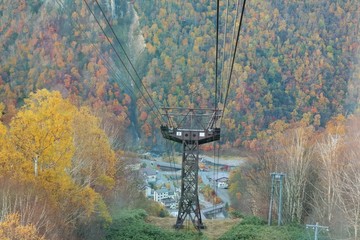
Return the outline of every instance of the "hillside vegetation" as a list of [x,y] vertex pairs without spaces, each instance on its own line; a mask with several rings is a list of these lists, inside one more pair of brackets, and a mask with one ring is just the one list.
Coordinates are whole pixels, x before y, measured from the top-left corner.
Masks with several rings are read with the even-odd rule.
[[237,219],[230,219],[222,220],[218,219],[212,220],[205,220],[205,224],[207,228],[199,232],[193,228],[191,223],[185,225],[183,230],[177,231],[172,228],[176,218],[162,218],[148,217],[145,211],[139,210],[133,210],[131,211],[121,211],[114,216],[114,221],[107,230],[106,239],[110,240],[125,239],[144,239],[153,240],[164,239],[207,240],[231,240],[235,239],[246,240],[280,239],[287,240],[304,240],[309,238],[304,227],[295,226],[277,227],[268,227],[265,222],[255,217],[247,217],[243,220]]
[[[222,143],[229,141],[231,145],[238,145],[257,136],[259,131],[267,129],[272,122],[282,119],[286,122],[296,122],[307,117],[315,127],[323,126],[336,114],[348,114],[354,111],[358,105],[359,65],[358,59],[359,43],[359,3],[350,0],[340,1],[264,1],[258,0],[247,2],[229,96],[229,100],[224,112]],[[174,107],[180,106],[213,107],[214,97],[216,29],[216,1],[158,1],[150,2],[142,0],[136,1],[141,17],[142,30],[146,41],[148,53],[143,60],[148,63],[144,81],[154,93],[153,97],[162,105]],[[225,68],[219,73],[219,87],[223,86],[220,93],[225,94],[225,89],[230,60],[231,47],[234,42],[233,31],[238,1],[230,1],[227,9],[227,1],[221,1],[220,17],[220,62],[225,62]],[[226,46],[222,43],[226,32]]]
[[[213,108],[217,105],[224,110],[220,144],[206,144],[205,151],[219,145],[223,151],[231,148],[246,149],[248,162],[230,173],[230,210],[267,219],[271,183],[270,172],[286,172],[283,191],[283,227],[268,226],[256,218],[241,222],[223,235],[220,239],[260,239],[271,236],[275,239],[302,239],[304,233],[301,225],[318,221],[331,228],[331,237],[359,239],[360,233],[360,177],[360,147],[359,89],[360,83],[359,43],[360,2],[352,0],[320,0],[247,1],[232,77],[228,80],[238,18],[242,1],[221,1],[219,12],[219,72],[215,73],[216,51],[216,1],[204,0],[119,0],[115,1],[65,0],[1,0],[0,7],[0,238],[28,237],[34,239],[121,239],[121,235],[146,239],[208,239],[206,234],[169,231],[149,224],[147,214],[158,216],[165,211],[163,206],[152,201],[147,201],[139,189],[145,185],[139,173],[126,166],[139,161],[134,151],[166,150],[159,128],[162,123],[156,114],[156,106]],[[123,212],[114,211],[126,208],[141,208],[146,210]],[[226,105],[224,105],[228,81],[230,85]],[[274,206],[279,202],[278,191],[275,191]],[[273,207],[273,217],[277,218],[277,207]],[[214,103],[216,94],[220,103]],[[215,95],[216,84],[219,88]]]
[[[87,7],[84,1],[19,1],[13,4],[8,0],[4,0],[0,5],[1,16],[0,37],[2,56],[0,66],[0,97],[5,105],[4,121],[8,121],[30,93],[42,88],[57,90],[77,104],[87,104],[100,114],[120,127],[121,136],[141,131],[144,143],[151,145],[159,143],[159,122],[152,113],[152,109],[136,87],[144,85],[158,106],[183,107],[214,107],[216,23],[216,2],[207,0],[195,1],[154,1],[138,0],[131,4],[119,4],[118,17],[114,18],[104,1],[102,5],[123,46],[118,44],[108,27],[103,28],[135,80],[134,84]],[[358,99],[357,90],[359,75],[358,63],[359,39],[359,3],[350,0],[340,1],[312,1],[302,2],[289,0],[284,2],[278,1],[251,1],[247,3],[223,124],[222,143],[238,146],[257,136],[258,131],[267,129],[272,122],[280,119],[286,122],[295,122],[307,117],[315,127],[324,126],[332,116],[349,114],[357,108]],[[237,10],[237,1],[221,2],[219,38],[219,99],[223,103],[227,82],[230,59],[234,42],[233,31]],[[134,18],[133,5],[139,14],[141,29],[137,29],[137,34],[142,34],[145,39],[146,49],[140,54],[128,43],[130,25]],[[106,26],[106,22],[97,5],[93,2],[90,6],[100,23]],[[123,48],[130,56],[141,79],[136,77],[124,55]]]

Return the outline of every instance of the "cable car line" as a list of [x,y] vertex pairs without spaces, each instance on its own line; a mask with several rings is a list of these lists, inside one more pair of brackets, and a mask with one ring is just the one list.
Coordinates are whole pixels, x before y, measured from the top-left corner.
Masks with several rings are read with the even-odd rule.
[[[128,93],[134,96],[136,96],[136,95],[134,91],[128,84],[123,81],[119,80],[123,78],[119,73],[120,69],[114,69],[119,67],[113,65],[107,58],[103,56],[100,49],[94,43],[90,41],[87,42],[91,45],[91,48],[95,50],[99,58],[100,58],[104,61],[104,65],[108,68],[111,75],[115,81],[119,86],[124,86]],[[70,23],[74,28],[77,28],[73,25],[76,24],[78,29],[81,33],[86,38],[90,39],[81,27],[80,24],[77,20],[70,17]],[[61,0],[56,0],[57,4],[60,6],[64,13],[65,13],[65,9],[64,2]],[[145,97],[144,99],[140,98],[140,102],[142,106],[146,106],[146,104],[144,101]],[[129,115],[126,111],[122,111],[130,121],[131,118]],[[146,118],[145,122],[148,120]]]
[[[129,92],[130,94],[135,95],[135,93],[126,83],[122,82],[120,82],[121,77],[118,72],[118,71],[115,70],[113,65],[111,64],[107,58],[103,56],[100,50],[93,42],[90,41],[88,42],[91,46],[93,50],[94,48],[96,52],[99,58],[100,58],[104,61],[104,65],[109,69],[113,78],[118,85],[119,83],[119,86],[123,85]],[[85,37],[89,39],[89,38],[86,34],[81,28],[80,23],[72,18],[69,19],[71,19],[70,23],[75,30],[76,28],[76,26],[73,25],[74,22],[79,30],[80,32],[81,30],[81,34],[85,35]],[[62,9],[63,10],[65,10],[65,7],[63,1],[59,0],[55,0]],[[124,112],[128,119],[130,119],[130,118],[126,111],[122,111]]]
[[[99,26],[101,30],[105,36],[107,40],[110,44],[116,55],[134,83],[138,90],[145,100],[147,104],[158,119],[158,120],[162,121],[162,116],[156,105],[154,105],[152,106],[144,95],[139,86],[130,72],[130,70],[126,66],[120,55],[116,49],[112,42],[97,18],[86,0],[83,0],[85,3],[91,14],[92,15]],[[155,114],[153,110],[154,106],[159,114]],[[149,97],[152,101],[155,104],[152,99],[149,93],[147,92]],[[109,27],[113,30],[110,24]],[[117,36],[115,34],[116,39],[118,40]],[[136,72],[134,68],[133,70]],[[121,44],[120,42],[117,43]],[[96,2],[98,1],[96,0],[95,0]],[[129,61],[131,60],[129,59],[128,59]],[[141,83],[141,78],[140,81]]]
[[95,0],[96,3],[107,23],[111,31],[115,37],[117,41],[125,55],[125,56],[132,68],[132,69],[139,80],[141,84],[145,90],[151,101],[153,105],[153,106],[159,114],[159,115],[162,119],[162,115],[159,110],[152,98],[150,94],[145,86],[141,80],[141,78],[135,68],[133,64],[125,50],[122,45],[121,42],[118,37],[110,23],[98,1],[99,0]]
[[225,109],[227,102],[230,86],[234,65],[238,45],[240,36],[240,32],[241,30],[244,13],[245,12],[246,0],[243,1],[242,9],[240,17],[240,20],[237,32],[236,42],[235,43],[235,47],[232,59],[231,67],[229,77],[228,79],[226,93],[224,101],[224,110],[222,111],[221,122],[222,120],[224,115]]
[[[114,67],[107,58],[103,56],[100,50],[94,43],[89,41],[90,42],[88,42],[91,46],[97,53],[99,57],[100,58],[104,61],[104,65],[108,68],[109,68],[110,72],[112,72],[112,75],[118,84],[120,84],[119,78],[120,80],[121,78],[121,77],[118,72],[118,71],[115,70]],[[76,23],[76,24],[80,32],[85,35],[85,37],[89,39],[89,38],[83,30],[82,30],[80,25],[78,21],[76,20],[72,20],[74,21],[70,21],[70,23],[74,28],[75,30],[75,27],[72,22]],[[131,94],[135,95],[134,91],[126,84],[124,82],[122,83]],[[65,10],[65,8],[64,3],[60,0],[56,0],[56,1],[60,7],[64,10]]]
[[[239,12],[240,0],[238,0],[236,6],[236,15],[234,19],[233,26],[234,26],[232,31],[232,35],[230,39],[231,39],[230,50],[229,52],[232,53],[234,51],[235,33],[236,24],[239,14]],[[229,67],[226,67],[225,69],[225,60],[223,60],[223,64],[222,77],[224,77],[226,79],[229,75]],[[225,101],[224,100],[224,97],[225,93],[220,96],[222,97],[220,101],[221,102]],[[225,49],[225,43],[224,45],[224,49]],[[225,55],[225,51],[224,50],[224,55]],[[224,38],[225,40],[225,37]]]
[[222,93],[221,95],[223,81],[223,77],[225,70],[225,55],[226,43],[227,27],[229,12],[229,0],[227,0],[226,11],[225,24],[224,28],[223,41],[223,46],[222,63],[222,68],[220,77],[220,81],[219,94],[220,94],[219,98],[219,102],[222,102]]
[[217,0],[217,9],[216,26],[216,48],[215,65],[215,94],[214,105],[214,109],[217,110],[218,102],[217,96],[218,92],[218,60],[219,42],[219,0]]
[[[238,28],[237,37],[236,39],[234,38],[237,19],[238,19],[239,12],[240,0],[238,0],[236,10],[236,16],[234,20],[234,25],[232,33],[231,49],[229,53],[233,52],[231,69],[229,74],[227,68],[225,72],[225,58],[226,40],[228,13],[229,9],[229,5],[227,5],[227,12],[224,32],[223,51],[223,57],[221,81],[221,86],[220,91],[222,91],[222,76],[228,77],[226,92],[224,100],[223,105],[222,113],[220,121],[220,126],[222,125],[222,121],[224,116],[225,109],[227,104],[228,93],[229,93],[231,79],[238,45],[241,27],[246,4],[246,0],[243,1],[242,11],[241,14]],[[220,154],[221,144],[218,143],[218,146],[216,150],[216,145],[215,141],[213,145],[214,151],[214,184],[214,189],[216,194],[217,190],[216,179],[218,178],[219,168]],[[215,210],[215,205],[213,202],[213,206]],[[215,155],[217,149],[217,157]],[[235,43],[235,50],[234,47],[234,41]],[[220,103],[221,101],[223,99],[220,99]],[[215,162],[217,163],[215,166]]]
[[[121,71],[118,66],[114,65],[113,67],[114,63],[112,63],[102,54],[100,49],[93,42],[89,41],[88,41],[91,46],[96,52],[99,58],[100,58],[104,61],[104,65],[106,66],[115,82],[119,85],[117,86],[123,86],[128,92],[130,94],[134,97],[136,96],[135,91],[124,81],[119,80],[124,78],[118,73],[121,72]],[[77,20],[70,17],[70,23],[74,28],[75,29],[74,23],[76,24],[78,29],[85,38],[91,39],[87,35],[85,31],[81,28],[80,24]],[[56,0],[56,1],[60,7],[64,10],[65,10],[64,2],[61,0]],[[139,103],[143,106],[148,106],[145,102],[146,98],[139,98]],[[121,111],[126,115],[127,119],[131,120],[131,118],[127,112],[125,111]],[[146,122],[148,121],[148,117],[145,121]]]

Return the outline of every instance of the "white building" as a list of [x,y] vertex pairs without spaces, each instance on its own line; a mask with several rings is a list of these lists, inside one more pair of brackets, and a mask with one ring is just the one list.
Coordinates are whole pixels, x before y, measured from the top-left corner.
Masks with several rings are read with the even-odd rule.
[[158,190],[155,190],[154,193],[154,201],[159,202],[161,202],[162,199],[170,198],[174,199],[175,198],[175,194],[174,191],[171,191],[166,188],[162,188]]
[[229,178],[227,177],[220,177],[222,178],[218,178],[215,180],[216,182],[217,187],[220,188],[227,189],[229,186]]
[[144,190],[146,198],[153,198],[154,196],[154,190],[149,186],[145,186],[145,189]]

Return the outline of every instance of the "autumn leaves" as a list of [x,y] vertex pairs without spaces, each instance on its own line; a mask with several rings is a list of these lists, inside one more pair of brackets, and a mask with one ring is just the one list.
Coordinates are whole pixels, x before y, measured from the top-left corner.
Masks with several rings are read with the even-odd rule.
[[72,230],[76,222],[89,218],[96,212],[101,218],[111,220],[102,197],[113,188],[115,182],[114,177],[115,154],[111,147],[103,130],[99,128],[100,123],[99,119],[90,113],[90,109],[84,108],[78,109],[67,100],[63,99],[59,92],[50,92],[46,90],[40,90],[26,99],[24,105],[18,112],[7,127],[0,122],[0,191],[2,206],[2,216],[15,212],[19,213],[24,223],[32,223],[37,230],[49,236],[55,236],[60,231],[65,229]]
[[275,172],[281,172],[286,173],[283,190],[282,217],[284,224],[291,223],[305,224],[315,220],[331,228],[331,237],[336,239],[343,238],[359,239],[360,222],[359,218],[360,208],[359,204],[360,198],[360,179],[359,175],[360,167],[360,151],[358,146],[360,139],[359,125],[360,121],[359,116],[349,116],[337,115],[326,124],[325,128],[317,129],[312,125],[305,121],[301,123],[286,124],[282,121],[274,122],[269,130],[258,134],[258,141],[252,141],[249,147],[252,151],[251,157],[249,157],[247,163],[230,175],[230,186],[229,191],[233,208],[248,213],[261,216],[265,219],[268,215],[271,184],[270,173]]

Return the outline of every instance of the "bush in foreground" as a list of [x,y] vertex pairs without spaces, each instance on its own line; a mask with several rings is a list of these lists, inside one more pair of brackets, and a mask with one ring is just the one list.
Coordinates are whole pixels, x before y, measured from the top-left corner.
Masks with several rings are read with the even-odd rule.
[[142,210],[125,210],[120,212],[113,216],[113,221],[111,225],[107,227],[106,232],[106,240],[124,240],[128,239],[151,240],[167,240],[171,239],[186,240],[193,240],[197,239],[202,240],[207,239],[198,233],[175,231],[167,231],[150,224],[146,222],[147,215],[146,211]]
[[276,240],[280,239],[285,240],[304,240],[308,239],[305,229],[298,226],[268,226],[265,221],[259,218],[253,216],[249,216],[244,218],[244,220],[235,226],[229,231],[219,238],[219,240],[231,240],[235,239],[244,240],[265,240],[263,239],[272,240]]

